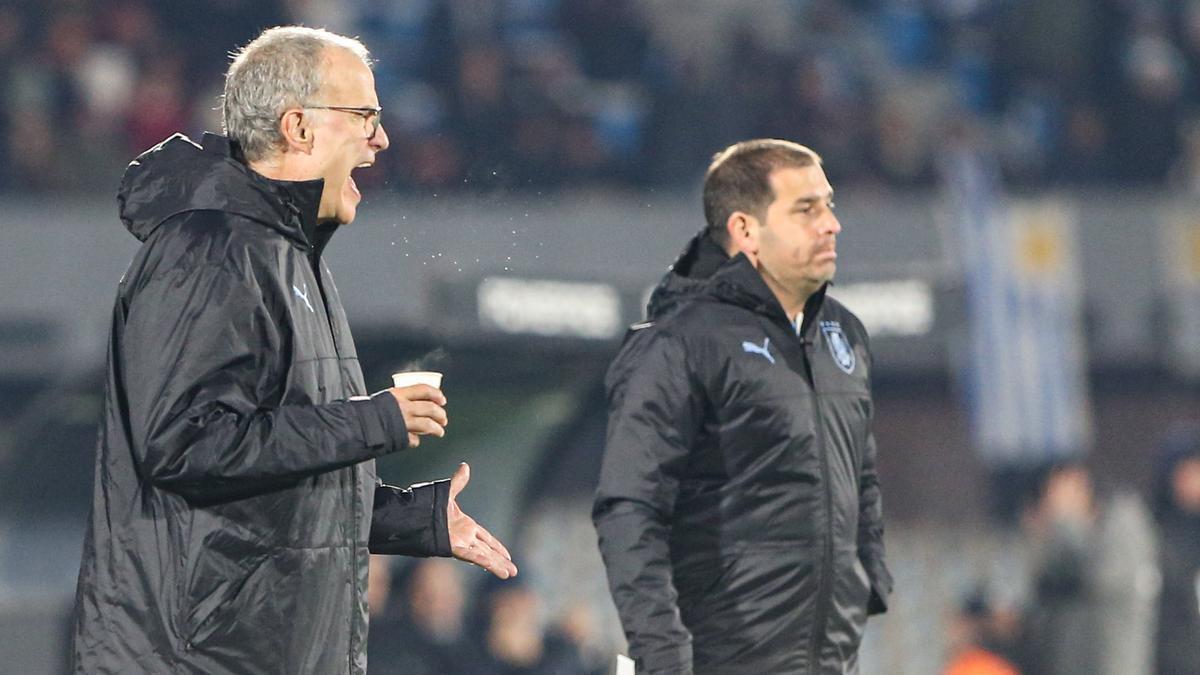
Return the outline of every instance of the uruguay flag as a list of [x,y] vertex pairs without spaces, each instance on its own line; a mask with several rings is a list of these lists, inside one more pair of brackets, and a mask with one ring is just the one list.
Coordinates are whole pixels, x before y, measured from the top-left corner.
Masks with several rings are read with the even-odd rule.
[[1031,467],[1081,455],[1090,445],[1092,430],[1082,316],[1082,287],[1076,241],[1077,211],[1069,204],[1057,199],[1011,200],[1005,197],[993,159],[974,147],[952,146],[942,158],[943,183],[951,232],[956,234],[966,292],[969,350],[964,376],[976,447],[991,467]]

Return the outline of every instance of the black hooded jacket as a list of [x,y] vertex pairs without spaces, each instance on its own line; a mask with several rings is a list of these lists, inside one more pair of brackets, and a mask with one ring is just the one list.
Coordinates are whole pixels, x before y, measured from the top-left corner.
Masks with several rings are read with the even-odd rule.
[[97,454],[93,503],[77,588],[73,656],[77,673],[364,673],[368,552],[449,556],[446,480],[403,490],[378,484],[372,459],[407,446],[404,419],[390,393],[368,398],[343,308],[321,253],[337,226],[316,223],[323,181],[290,183],[269,180],[246,168],[227,139],[207,134],[202,147],[177,134],[139,157],[127,169],[119,194],[121,221],[143,243],[120,283],[111,329],[104,413]]
[[800,337],[757,271],[743,255],[728,260],[706,279],[701,276],[725,255],[702,236],[693,241],[651,299],[650,322],[632,328],[608,373],[609,419],[607,445],[593,512],[611,591],[640,673],[856,673],[857,652],[868,613],[884,612],[892,581],[884,560],[881,504],[871,429],[870,355],[866,332],[851,313],[821,290],[807,302]]

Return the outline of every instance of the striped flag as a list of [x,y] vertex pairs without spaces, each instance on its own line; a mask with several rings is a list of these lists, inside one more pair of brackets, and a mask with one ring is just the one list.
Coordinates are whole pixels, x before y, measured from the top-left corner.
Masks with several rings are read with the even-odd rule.
[[1056,199],[1010,200],[1004,196],[996,167],[984,153],[960,147],[949,152],[942,167],[951,223],[958,237],[966,291],[970,351],[965,376],[975,444],[990,466],[1034,466],[1082,454],[1091,443],[1091,422],[1082,316],[1082,286],[1076,243],[1077,210]]

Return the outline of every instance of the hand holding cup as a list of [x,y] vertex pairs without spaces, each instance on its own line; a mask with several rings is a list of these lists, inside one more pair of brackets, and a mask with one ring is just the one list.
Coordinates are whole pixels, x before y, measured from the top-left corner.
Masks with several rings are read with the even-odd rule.
[[428,371],[395,373],[392,376],[394,386],[388,390],[396,400],[403,415],[408,434],[408,447],[419,447],[421,435],[444,436],[448,420],[445,409],[446,399],[440,388],[442,373]]

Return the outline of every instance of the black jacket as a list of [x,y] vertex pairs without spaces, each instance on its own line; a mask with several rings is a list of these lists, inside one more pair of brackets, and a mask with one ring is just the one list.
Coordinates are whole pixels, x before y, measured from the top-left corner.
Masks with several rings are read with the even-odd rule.
[[[758,273],[740,254],[720,267],[706,282],[670,274],[662,287],[673,302],[650,307],[654,322],[632,329],[609,373],[609,422],[607,446],[593,513],[612,593],[640,672],[653,673],[853,673],[867,613],[884,612],[892,581],[884,561],[881,505],[871,430],[870,353],[862,323],[821,289],[806,305],[801,338]],[[679,262],[687,266],[704,250],[695,241]]]
[[1165,439],[1155,470],[1153,505],[1159,529],[1159,569],[1161,576],[1155,649],[1155,674],[1160,675],[1183,675],[1200,672],[1200,597],[1200,513],[1190,512],[1179,504],[1174,493],[1174,474],[1182,462],[1200,459],[1200,428],[1184,426],[1173,430]]
[[122,222],[143,244],[120,283],[111,330],[104,415],[97,453],[94,499],[77,588],[73,654],[75,671],[90,673],[307,673],[364,672],[367,624],[366,593],[368,552],[448,556],[447,481],[404,490],[378,484],[373,458],[404,448],[407,442],[403,417],[389,393],[368,399],[345,314],[321,252],[336,228],[315,222],[323,182],[272,182],[246,168],[226,138],[206,134],[203,149],[178,134],[139,157],[127,169],[119,195]]

